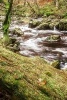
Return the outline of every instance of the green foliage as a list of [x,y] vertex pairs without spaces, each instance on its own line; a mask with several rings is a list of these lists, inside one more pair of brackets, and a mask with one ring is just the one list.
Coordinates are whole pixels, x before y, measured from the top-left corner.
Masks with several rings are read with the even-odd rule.
[[4,2],[2,1],[4,0],[0,0],[0,3]]
[[63,14],[63,17],[67,19],[67,12]]
[[49,16],[54,14],[53,9],[51,6],[47,5],[48,6],[41,7],[39,13],[41,16],[45,16],[43,15]]

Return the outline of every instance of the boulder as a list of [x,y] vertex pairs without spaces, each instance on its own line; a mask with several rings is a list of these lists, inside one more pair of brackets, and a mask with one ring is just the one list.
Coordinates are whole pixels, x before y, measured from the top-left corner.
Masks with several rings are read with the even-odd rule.
[[61,40],[61,39],[60,35],[50,35],[52,36],[48,36],[46,40],[49,41],[53,42],[51,41],[57,41],[57,42]]
[[36,29],[41,30],[45,30],[50,29],[49,24],[47,23],[44,23],[40,24],[40,25],[36,27]]
[[16,42],[16,38],[11,37],[10,40],[10,44],[14,44]]
[[61,19],[59,23],[59,28],[58,26],[59,30],[66,30],[67,32],[67,19]]
[[15,28],[12,33],[14,35],[16,35],[20,36],[24,34],[20,28]]
[[59,24],[59,19],[52,19],[50,23],[49,22],[50,29],[54,29],[54,25],[57,29]]
[[11,37],[10,40],[10,42],[8,46],[6,47],[9,49],[15,52],[15,51],[19,51],[19,44],[20,44],[17,40],[16,38]]
[[29,27],[32,28],[34,28],[38,26],[38,24],[39,26],[41,22],[37,20],[31,20],[29,23]]

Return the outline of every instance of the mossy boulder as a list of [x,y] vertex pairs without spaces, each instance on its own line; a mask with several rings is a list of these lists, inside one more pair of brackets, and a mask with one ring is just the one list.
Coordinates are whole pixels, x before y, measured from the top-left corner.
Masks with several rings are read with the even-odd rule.
[[51,35],[47,37],[46,41],[60,41],[61,39],[60,35]]
[[58,28],[59,24],[59,22],[54,22],[56,23],[52,22],[49,24],[50,29],[52,29],[53,31],[54,27]]
[[10,40],[10,42],[8,46],[6,47],[9,49],[15,52],[20,50],[19,45],[20,44],[17,40],[16,38],[11,37]]
[[59,23],[59,27],[58,25],[59,30],[66,30],[67,32],[67,19],[61,19]]
[[29,27],[32,28],[34,28],[40,24],[41,22],[37,20],[31,20],[29,23]]
[[45,30],[50,29],[49,24],[47,23],[44,23],[40,24],[40,25],[36,27],[36,29],[41,30]]
[[13,36],[14,35],[22,36],[24,34],[20,28],[15,28],[12,32]]

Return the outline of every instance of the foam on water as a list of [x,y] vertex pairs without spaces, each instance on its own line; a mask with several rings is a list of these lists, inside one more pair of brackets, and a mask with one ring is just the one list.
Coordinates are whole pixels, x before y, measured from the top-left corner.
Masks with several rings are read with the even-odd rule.
[[64,54],[67,54],[66,48],[55,48],[57,49],[53,50],[54,51],[60,52]]
[[67,63],[63,64],[62,61],[60,64],[61,68],[59,69],[65,70],[63,69],[67,69]]
[[30,39],[22,43],[20,43],[20,46],[24,46],[28,49],[32,49],[36,51],[38,51],[42,49],[40,48],[39,48],[37,44],[37,40],[33,39]]

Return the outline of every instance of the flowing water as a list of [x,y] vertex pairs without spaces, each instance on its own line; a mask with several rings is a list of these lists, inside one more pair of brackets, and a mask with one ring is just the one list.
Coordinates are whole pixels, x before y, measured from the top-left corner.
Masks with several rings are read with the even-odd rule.
[[[66,69],[67,67],[67,32],[65,31],[60,31],[56,30],[55,26],[54,29],[55,30],[41,30],[33,29],[28,27],[28,24],[23,24],[25,23],[20,24],[20,22],[18,25],[16,21],[13,21],[11,24],[10,29],[11,31],[16,28],[20,28],[24,34],[23,36],[19,37],[17,37],[17,39],[20,43],[20,49],[19,53],[24,56],[32,57],[37,56],[43,57],[45,59],[49,62],[53,62],[51,61],[59,59],[61,60],[60,66],[61,64],[61,69]],[[50,35],[52,34],[59,34],[61,36],[61,40],[63,40],[59,43],[60,42],[55,43],[45,42],[46,38]],[[59,55],[61,56],[58,56]]]

